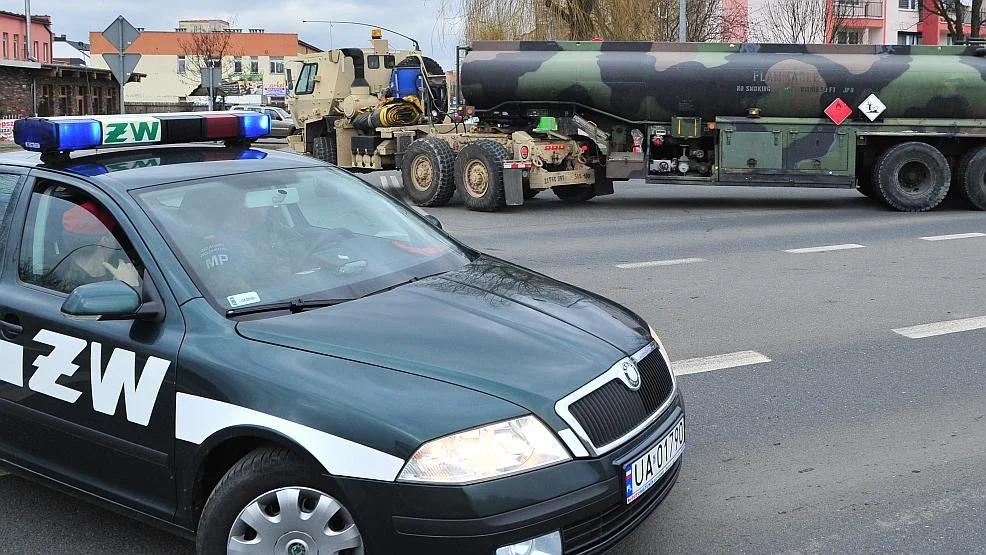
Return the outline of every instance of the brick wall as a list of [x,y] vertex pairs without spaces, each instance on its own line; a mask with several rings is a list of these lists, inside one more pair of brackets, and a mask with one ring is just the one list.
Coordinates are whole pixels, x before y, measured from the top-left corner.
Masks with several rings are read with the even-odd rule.
[[0,104],[0,113],[4,118],[11,117],[24,117],[33,115],[31,81],[31,75],[36,70],[0,66]]
[[[42,116],[108,114],[119,113],[119,89],[115,80],[105,78],[105,73],[97,77],[91,72],[87,80],[85,72],[75,72],[71,75],[54,76],[51,69],[31,69],[0,66],[0,117],[23,117],[32,116],[36,113]],[[37,89],[32,93],[32,76]],[[37,106],[33,105],[36,97]]]

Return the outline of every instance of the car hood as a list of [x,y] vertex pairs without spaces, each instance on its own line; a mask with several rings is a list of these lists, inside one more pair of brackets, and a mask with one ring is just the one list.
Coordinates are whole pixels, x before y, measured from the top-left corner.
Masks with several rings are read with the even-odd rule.
[[590,293],[485,255],[461,269],[339,305],[295,314],[238,323],[237,330],[245,338],[394,369],[471,388],[518,404],[550,420],[555,420],[554,402],[607,370],[613,363],[647,345],[650,339],[646,325],[626,309]]

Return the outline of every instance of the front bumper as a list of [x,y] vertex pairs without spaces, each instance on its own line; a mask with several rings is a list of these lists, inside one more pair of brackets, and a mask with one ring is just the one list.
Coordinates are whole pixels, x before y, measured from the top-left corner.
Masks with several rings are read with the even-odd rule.
[[630,505],[626,504],[624,465],[638,457],[674,426],[685,412],[680,392],[661,417],[627,444],[603,457],[575,460],[511,477],[465,486],[439,486],[377,482],[349,479],[337,479],[358,518],[368,553],[443,553],[493,555],[497,548],[561,530],[564,555],[599,553],[614,545],[643,521],[669,493],[679,474],[682,458],[678,459],[652,487]]

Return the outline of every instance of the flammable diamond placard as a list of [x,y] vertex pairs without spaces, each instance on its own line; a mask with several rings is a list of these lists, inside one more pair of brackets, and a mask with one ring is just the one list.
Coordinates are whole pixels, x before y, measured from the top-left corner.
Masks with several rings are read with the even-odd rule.
[[871,94],[857,107],[871,122],[876,120],[887,108],[875,94]]
[[823,112],[837,125],[841,125],[852,113],[853,109],[846,104],[841,98],[836,98]]

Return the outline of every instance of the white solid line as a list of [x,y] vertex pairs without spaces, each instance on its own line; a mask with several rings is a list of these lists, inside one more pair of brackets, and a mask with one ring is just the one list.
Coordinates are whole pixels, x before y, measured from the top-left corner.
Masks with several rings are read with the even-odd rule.
[[732,353],[688,359],[671,363],[675,375],[681,375],[699,373],[769,362],[772,360],[762,354],[755,351],[743,351]]
[[971,233],[966,233],[946,235],[934,236],[921,237],[920,239],[927,241],[939,241],[956,239],[960,239],[982,237],[986,236],[986,233],[973,232]]
[[668,266],[693,263],[701,262],[705,262],[706,260],[702,258],[686,258],[684,259],[663,260],[657,261],[637,262],[633,263],[617,264],[616,267],[623,269],[629,269],[650,267],[663,266]]
[[865,248],[863,245],[855,244],[841,244],[839,245],[834,245],[813,247],[803,248],[784,250],[784,252],[799,254],[804,253],[813,253],[843,250]]
[[960,319],[948,321],[925,324],[902,328],[894,329],[892,331],[908,338],[917,339],[986,328],[986,317],[974,317],[972,318]]

